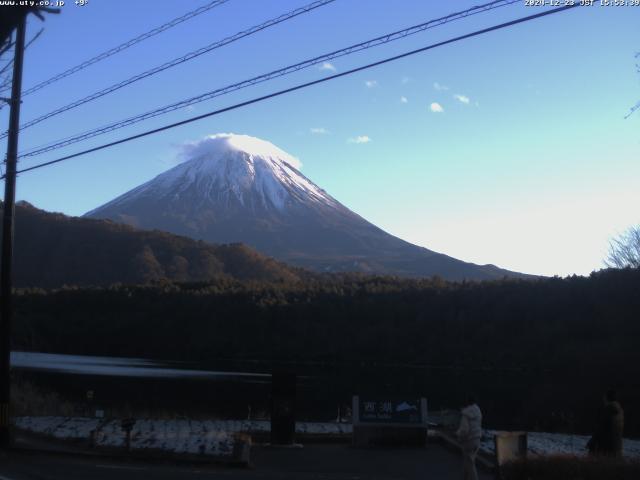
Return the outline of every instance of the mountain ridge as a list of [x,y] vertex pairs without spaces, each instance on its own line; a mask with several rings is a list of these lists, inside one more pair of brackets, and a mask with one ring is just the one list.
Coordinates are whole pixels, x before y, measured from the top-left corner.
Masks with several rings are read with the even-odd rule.
[[106,286],[118,283],[141,284],[166,280],[188,282],[224,279],[232,281],[298,282],[310,275],[301,269],[291,267],[240,244],[214,245],[165,232],[149,230],[139,230],[131,226],[106,220],[72,217],[39,209],[26,202],[18,202],[16,206],[14,254],[14,283],[16,287],[58,288],[64,285],[87,286]]

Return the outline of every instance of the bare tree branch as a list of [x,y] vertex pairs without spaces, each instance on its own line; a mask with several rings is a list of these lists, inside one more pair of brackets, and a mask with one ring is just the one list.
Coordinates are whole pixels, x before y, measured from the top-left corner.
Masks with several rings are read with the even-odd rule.
[[623,234],[611,241],[608,256],[605,262],[606,266],[613,268],[640,268],[640,226],[635,226],[630,228]]

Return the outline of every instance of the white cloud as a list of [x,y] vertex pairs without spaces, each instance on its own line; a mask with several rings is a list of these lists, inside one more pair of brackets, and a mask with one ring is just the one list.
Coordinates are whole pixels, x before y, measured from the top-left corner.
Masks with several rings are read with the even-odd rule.
[[430,104],[430,110],[435,113],[440,113],[444,112],[444,110],[442,106],[438,103],[436,102],[434,102]]
[[401,82],[402,84],[406,84],[410,82],[412,78],[405,76],[403,78],[402,76]]
[[324,62],[317,68],[322,71],[330,71],[334,72],[336,71],[336,67],[332,64],[328,62]]
[[371,138],[365,135],[355,137],[351,138],[350,137],[347,141],[348,143],[363,144],[371,142]]
[[459,94],[456,94],[452,97],[464,104],[468,104],[470,103],[470,99],[467,96]]
[[369,80],[365,81],[366,88],[373,88],[377,86],[378,86],[378,82],[375,80]]
[[310,132],[313,134],[320,135],[325,135],[330,133],[326,128],[322,127],[317,127],[315,128],[310,128]]
[[403,96],[400,97],[400,102],[405,104],[409,102],[408,101],[407,97]]
[[438,82],[434,82],[433,87],[435,90],[440,91],[445,91],[449,90],[449,87],[444,85],[439,84]]
[[204,156],[209,156],[213,158],[219,157],[225,155],[229,152],[235,152],[240,151],[259,156],[268,157],[277,157],[284,160],[295,168],[299,169],[303,166],[299,159],[291,155],[269,142],[258,138],[246,135],[229,133],[219,133],[206,136],[200,140],[194,141],[186,142],[181,145],[179,156],[180,160],[185,161]]

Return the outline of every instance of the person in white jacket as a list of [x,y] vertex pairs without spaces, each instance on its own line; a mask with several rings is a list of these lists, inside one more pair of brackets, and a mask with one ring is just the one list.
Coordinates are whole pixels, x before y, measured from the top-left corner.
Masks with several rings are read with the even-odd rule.
[[475,460],[480,444],[480,440],[482,436],[482,413],[475,400],[472,396],[468,396],[464,407],[461,411],[460,425],[456,433],[461,446],[463,456],[464,480],[477,480],[478,477],[475,465]]

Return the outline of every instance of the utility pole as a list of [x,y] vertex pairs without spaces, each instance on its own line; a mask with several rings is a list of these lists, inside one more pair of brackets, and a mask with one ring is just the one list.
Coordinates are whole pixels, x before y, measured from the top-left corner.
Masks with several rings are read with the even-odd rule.
[[11,444],[10,400],[10,372],[11,330],[13,313],[12,296],[12,271],[15,201],[15,194],[20,110],[21,98],[23,59],[25,41],[26,15],[17,23],[15,46],[8,137],[5,180],[5,189],[2,224],[2,243],[0,273],[0,448],[8,448]]

